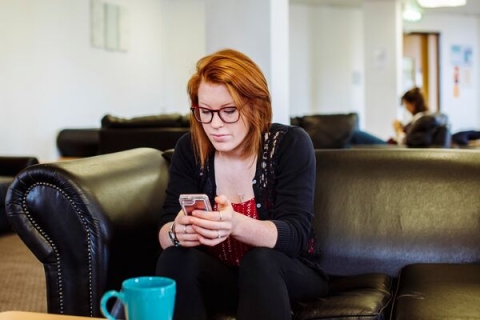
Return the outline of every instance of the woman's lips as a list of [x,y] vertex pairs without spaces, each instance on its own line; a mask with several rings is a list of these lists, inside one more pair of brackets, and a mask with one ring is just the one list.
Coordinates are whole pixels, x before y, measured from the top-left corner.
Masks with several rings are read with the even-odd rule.
[[227,140],[228,136],[229,135],[221,134],[212,134],[211,136],[214,141],[219,142],[225,142]]

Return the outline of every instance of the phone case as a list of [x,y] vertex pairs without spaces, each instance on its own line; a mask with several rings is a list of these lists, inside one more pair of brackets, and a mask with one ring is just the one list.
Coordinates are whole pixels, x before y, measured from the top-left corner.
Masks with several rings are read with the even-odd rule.
[[179,198],[179,202],[181,206],[183,211],[186,215],[190,215],[193,210],[199,210],[212,211],[211,205],[207,195],[203,194],[182,194]]

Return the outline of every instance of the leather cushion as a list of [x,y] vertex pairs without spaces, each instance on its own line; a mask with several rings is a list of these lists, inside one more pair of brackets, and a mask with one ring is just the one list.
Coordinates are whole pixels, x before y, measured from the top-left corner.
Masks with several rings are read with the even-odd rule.
[[179,127],[168,127],[164,128],[128,128],[118,129],[102,128],[99,134],[100,138],[99,149],[99,153],[103,154],[121,151],[131,149],[144,147],[153,148],[164,151],[165,150],[173,149],[180,137],[189,132],[189,128]]
[[392,314],[392,320],[431,319],[453,320],[456,319],[480,319],[480,264],[412,264],[403,268],[400,273],[398,289],[395,298]]
[[85,129],[64,129],[60,131],[57,137],[56,141],[58,150],[61,156],[66,157],[83,157],[94,156],[98,154],[99,146],[99,128],[87,128]]
[[188,127],[189,123],[187,122],[186,117],[178,113],[174,113],[172,114],[167,114],[147,116],[130,118],[123,118],[110,115],[105,115],[101,120],[101,124],[102,128],[141,128],[164,127]]
[[329,292],[327,296],[301,305],[294,318],[298,320],[317,319],[385,319],[385,311],[388,307],[391,299],[392,280],[388,275],[376,273],[344,277],[331,277],[329,284]]
[[299,124],[308,133],[312,140],[315,149],[328,149],[332,148],[336,149],[345,147],[350,140],[356,127],[357,127],[358,117],[356,113],[351,113],[347,114],[333,114],[313,115],[305,116],[292,122]]

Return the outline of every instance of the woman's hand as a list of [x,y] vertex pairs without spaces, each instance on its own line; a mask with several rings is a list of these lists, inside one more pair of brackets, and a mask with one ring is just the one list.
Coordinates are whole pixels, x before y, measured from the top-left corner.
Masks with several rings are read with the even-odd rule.
[[200,245],[199,236],[195,231],[193,227],[191,222],[192,216],[185,215],[182,210],[181,210],[176,217],[174,221],[175,223],[174,229],[176,237],[179,242],[181,246],[188,247],[192,247]]
[[393,126],[395,133],[398,133],[403,132],[404,128],[402,123],[398,120],[396,120],[393,122]]
[[[230,202],[224,195],[214,198],[217,205],[218,211],[213,211],[193,210],[190,220],[192,230],[197,236],[196,240],[200,243],[209,246],[214,246],[224,241],[232,233],[234,216],[236,215]],[[191,229],[187,228],[187,232]]]

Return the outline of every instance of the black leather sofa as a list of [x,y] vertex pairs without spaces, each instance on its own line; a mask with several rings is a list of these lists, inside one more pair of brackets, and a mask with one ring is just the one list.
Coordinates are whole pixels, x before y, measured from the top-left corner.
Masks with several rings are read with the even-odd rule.
[[99,128],[67,128],[59,131],[57,135],[56,142],[57,149],[61,157],[66,158],[73,158],[94,156],[99,154]]
[[148,147],[157,149],[163,151],[174,148],[179,138],[190,130],[189,115],[183,115],[175,113],[173,114],[167,114],[128,118],[122,118],[106,114],[101,121],[101,128],[99,132],[99,153],[104,154],[143,147]]
[[11,231],[10,223],[7,219],[5,208],[5,200],[9,185],[11,184],[17,174],[22,170],[31,165],[37,164],[39,163],[37,158],[33,156],[4,156],[0,158],[0,234]]
[[[480,152],[468,150],[434,149],[367,149],[316,150],[317,170],[314,224],[323,250],[323,267],[331,276],[329,296],[305,303],[294,309],[294,319],[391,319],[400,320],[431,319],[480,319],[480,181]],[[17,233],[44,266],[46,275],[48,312],[100,317],[99,302],[102,294],[109,289],[119,289],[121,281],[128,277],[153,274],[157,257],[160,252],[157,240],[157,222],[164,198],[164,190],[167,184],[170,153],[148,148],[142,148],[70,161],[35,165],[20,173],[10,187],[7,197],[7,214]]]
[[[101,128],[62,129],[57,136],[57,148],[61,156],[69,158],[76,157],[86,157],[144,147],[154,148],[162,151],[173,149],[176,143],[181,136],[189,131],[189,114],[184,115],[173,113],[127,118],[118,117],[108,114],[101,118]],[[336,148],[343,148],[347,146],[357,126],[358,118],[357,113],[346,113],[344,114],[325,114],[311,115],[291,118],[291,123],[303,127],[312,138],[314,145],[317,149]]]

